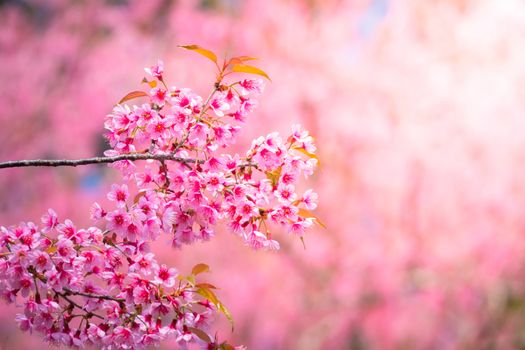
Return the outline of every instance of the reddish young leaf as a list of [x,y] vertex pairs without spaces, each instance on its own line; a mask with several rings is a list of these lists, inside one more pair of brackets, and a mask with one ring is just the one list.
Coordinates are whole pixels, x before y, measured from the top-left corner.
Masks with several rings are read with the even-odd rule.
[[133,201],[136,205],[142,196],[143,197],[146,193],[146,191],[142,190],[144,191],[139,191],[135,197]]
[[129,93],[121,99],[118,103],[119,104],[121,104],[129,100],[141,97],[149,96],[146,93],[142,91],[134,91]]
[[205,332],[200,329],[193,327],[188,327],[190,326],[186,327],[194,334],[202,340],[206,342],[207,343],[211,343],[212,341],[212,340]]
[[203,282],[201,283],[199,283],[194,286],[199,288],[201,287],[203,288],[214,289],[218,289],[217,287],[212,284]]

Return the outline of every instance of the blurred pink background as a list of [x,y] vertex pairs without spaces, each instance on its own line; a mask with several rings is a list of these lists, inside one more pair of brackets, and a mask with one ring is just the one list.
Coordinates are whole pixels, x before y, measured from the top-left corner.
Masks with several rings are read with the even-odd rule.
[[[33,158],[75,158],[99,155],[106,147],[102,137],[104,117],[121,96],[140,87],[144,68],[163,58],[169,84],[190,87],[205,95],[213,82],[213,66],[202,57],[176,48],[181,44],[198,44],[216,52],[261,57],[259,64],[272,78],[254,115],[248,120],[238,150],[245,149],[253,137],[275,131],[288,132],[292,123],[301,123],[316,137],[321,162],[320,172],[307,184],[321,194],[317,213],[329,228],[312,231],[305,237],[306,251],[298,240],[278,232],[283,249],[278,252],[253,252],[226,231],[210,242],[178,251],[157,247],[162,259],[186,272],[198,261],[212,265],[211,281],[222,287],[218,294],[233,314],[237,328],[232,335],[225,319],[217,320],[220,336],[253,349],[525,349],[525,84],[525,2],[518,0],[178,0],[128,1],[0,0],[0,161]],[[0,170],[0,225],[11,225],[23,220],[36,221],[51,206],[61,215],[88,226],[90,203],[104,197],[111,182],[119,179],[117,172],[103,166],[77,168]],[[36,335],[23,334],[14,323],[15,306],[0,306],[0,349],[46,348]]]

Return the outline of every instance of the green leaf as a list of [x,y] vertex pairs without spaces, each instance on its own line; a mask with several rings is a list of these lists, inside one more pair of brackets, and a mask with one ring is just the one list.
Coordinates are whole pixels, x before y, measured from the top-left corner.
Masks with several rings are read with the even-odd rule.
[[195,276],[193,275],[189,275],[191,276],[187,276],[186,279],[190,284],[190,285],[195,286]]
[[282,168],[283,167],[280,167],[278,168],[272,172],[265,172],[267,179],[269,179],[274,187],[276,186],[281,174]]
[[196,265],[192,268],[192,273],[193,275],[197,275],[201,273],[208,272],[211,270],[207,264],[200,263]]
[[216,305],[218,309],[219,310],[226,316],[232,327],[232,333],[234,330],[234,322],[233,317],[230,311],[220,302]]
[[270,77],[262,70],[256,67],[248,65],[242,64],[237,64],[233,65],[232,70],[234,72],[239,72],[253,74],[259,75],[264,77],[270,81],[271,81]]
[[315,219],[315,220],[319,225],[325,229],[327,229],[326,225],[315,215],[310,211],[306,209],[300,208],[298,211],[298,215],[305,218],[308,217]]
[[199,294],[217,306],[218,302],[219,304],[220,302],[216,295],[209,289],[204,287],[201,287],[197,289],[197,293]]
[[233,346],[228,343],[224,342],[225,343],[221,343],[219,347],[219,350],[235,350],[234,346]]
[[206,57],[212,61],[217,64],[217,56],[211,51],[203,48],[197,45],[179,45],[178,47],[188,50],[196,52]]
[[118,103],[119,104],[121,104],[129,100],[137,98],[142,97],[148,96],[148,94],[142,91],[134,91],[129,93],[121,99]]
[[224,314],[231,324],[232,326],[232,332],[234,328],[234,322],[231,313],[217,297],[211,290],[205,287],[201,287],[197,289],[197,293],[199,294],[208,300],[215,305],[218,310]]

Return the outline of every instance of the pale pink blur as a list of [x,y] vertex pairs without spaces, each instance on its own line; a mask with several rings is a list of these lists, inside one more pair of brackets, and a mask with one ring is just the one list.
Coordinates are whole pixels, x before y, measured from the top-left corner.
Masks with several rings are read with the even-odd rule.
[[[279,232],[280,252],[253,252],[225,230],[216,240],[179,251],[170,250],[161,238],[157,249],[163,261],[187,272],[198,261],[212,265],[211,281],[222,288],[218,293],[236,319],[233,335],[226,320],[219,319],[220,336],[253,349],[445,349],[516,348],[525,346],[525,51],[525,2],[518,0],[235,0],[123,1],[13,0],[0,2],[0,161],[30,158],[75,158],[102,154],[103,118],[123,95],[138,88],[146,68],[162,59],[165,63],[165,77],[172,85],[191,87],[205,95],[213,82],[213,66],[200,56],[176,48],[182,44],[198,44],[216,52],[260,57],[258,65],[271,76],[255,115],[248,120],[238,149],[246,148],[252,137],[275,131],[286,132],[298,121],[315,136],[322,167],[308,186],[318,190],[321,203],[316,213],[328,227],[308,233],[304,250],[300,241]],[[75,169],[0,170],[0,225],[12,225],[23,219],[36,221],[50,207],[80,223],[89,224],[88,209],[93,201],[101,200],[119,174],[107,168],[94,166]],[[0,308],[0,349],[43,348],[38,337],[19,332],[14,321],[15,306]]]

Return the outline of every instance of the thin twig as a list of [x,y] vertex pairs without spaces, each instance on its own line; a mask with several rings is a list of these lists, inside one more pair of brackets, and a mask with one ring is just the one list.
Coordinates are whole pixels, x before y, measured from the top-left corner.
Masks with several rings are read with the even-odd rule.
[[61,159],[59,160],[48,160],[44,159],[30,160],[24,160],[1,162],[0,165],[0,169],[5,168],[28,167],[47,167],[70,166],[74,167],[82,165],[97,164],[112,163],[124,160],[150,160],[148,159],[157,160],[170,160],[179,162],[184,164],[193,163],[201,163],[204,161],[188,158],[177,157],[172,154],[162,154],[140,153],[132,153],[109,157],[97,157],[72,160]]
[[87,312],[88,315],[91,315],[100,319],[104,320],[104,317],[94,313],[86,311],[84,307],[80,305],[71,299],[65,294],[60,292],[58,292],[55,290],[53,290],[55,293],[64,299],[68,302],[75,307],[76,307],[83,311]]
[[[207,108],[208,110],[208,105],[214,95],[218,90],[220,86],[220,81],[214,85],[214,88],[204,103],[201,111],[198,117],[197,116],[197,121],[198,121],[203,117],[206,112]],[[189,130],[180,142],[179,142],[175,148],[173,153],[175,153],[185,144],[188,139],[190,134]]]

